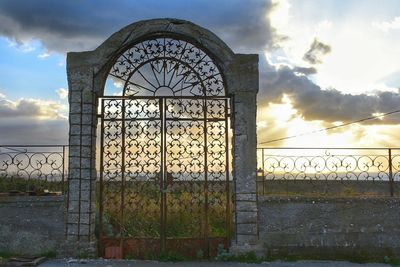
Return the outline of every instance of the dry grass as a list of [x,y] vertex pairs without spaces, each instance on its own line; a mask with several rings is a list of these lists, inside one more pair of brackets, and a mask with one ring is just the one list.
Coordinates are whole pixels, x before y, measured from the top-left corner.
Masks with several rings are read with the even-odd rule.
[[[106,186],[103,193],[103,208],[104,212],[103,221],[103,228],[106,235],[113,236],[119,236],[122,230],[124,237],[159,237],[161,233],[161,194],[157,185],[142,182],[125,186],[124,199],[123,219],[121,209],[121,195],[120,185]],[[167,237],[200,237],[206,230],[206,221],[205,198],[204,190],[198,184],[189,186],[188,183],[172,186],[169,192],[165,193],[166,209],[166,233]],[[216,192],[208,192],[208,230],[209,236],[219,237],[227,236],[230,229],[227,229],[226,217],[227,213],[226,202],[226,194],[220,187],[216,186]]]

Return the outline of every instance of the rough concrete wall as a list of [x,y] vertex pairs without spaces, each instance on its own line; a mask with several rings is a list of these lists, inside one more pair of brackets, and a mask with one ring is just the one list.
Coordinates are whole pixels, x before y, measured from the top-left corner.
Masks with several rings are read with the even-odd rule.
[[59,197],[52,196],[50,197],[32,197],[25,196],[21,197],[0,197],[0,251],[4,251],[24,255],[39,255],[46,252],[60,252],[63,248],[63,242],[65,238],[65,204],[63,196]]
[[[344,181],[338,180],[275,180],[261,180],[263,177],[257,177],[257,190],[259,194],[274,195],[287,195],[292,196],[296,195],[311,196],[321,196],[325,194],[332,196],[344,196],[348,197],[361,196],[390,196],[390,185],[389,181],[364,181],[348,180]],[[400,196],[400,182],[394,182],[393,187],[395,196]]]
[[340,258],[347,258],[353,255],[371,258],[379,258],[385,256],[400,255],[400,225],[399,198],[364,198],[360,197],[342,198],[277,197],[260,197],[259,207],[260,217],[260,238],[269,254],[315,255]]

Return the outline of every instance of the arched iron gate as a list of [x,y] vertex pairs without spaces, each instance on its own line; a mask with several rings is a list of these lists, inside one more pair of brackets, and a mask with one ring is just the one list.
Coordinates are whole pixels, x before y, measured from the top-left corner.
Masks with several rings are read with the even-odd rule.
[[230,121],[229,100],[225,95],[223,79],[216,65],[206,53],[192,44],[175,38],[167,38],[163,37],[144,41],[125,51],[120,57],[110,71],[110,76],[114,83],[123,84],[122,96],[103,97],[100,102],[101,110],[101,143],[100,196],[99,200],[100,216],[99,232],[100,252],[105,256],[118,253],[125,257],[148,258],[164,252],[170,251],[190,257],[207,257],[215,254],[218,245],[228,246],[231,227],[231,209],[228,130]]

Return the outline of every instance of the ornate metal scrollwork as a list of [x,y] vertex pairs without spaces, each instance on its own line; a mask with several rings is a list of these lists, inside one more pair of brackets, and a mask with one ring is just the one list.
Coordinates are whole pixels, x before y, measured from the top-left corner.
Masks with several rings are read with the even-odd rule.
[[102,186],[101,196],[103,236],[134,238],[159,238],[162,242],[169,238],[227,238],[229,232],[231,200],[229,190],[230,177],[228,159],[229,100],[226,96],[222,77],[217,66],[205,52],[188,42],[171,38],[157,38],[136,44],[121,55],[111,69],[110,75],[114,81],[123,85],[122,96],[104,97],[101,102],[102,142],[101,150],[102,158],[101,166]]
[[147,40],[137,44],[123,53],[118,59],[112,68],[110,74],[114,80],[123,84],[123,96],[153,96],[157,95],[182,96],[224,96],[225,94],[222,76],[218,68],[213,61],[204,51],[190,43],[185,41],[172,38],[156,38],[158,39]]
[[[396,191],[397,182],[399,182],[399,155],[393,153],[394,149],[365,149],[361,150],[353,149],[315,149],[311,148],[305,149],[284,149],[264,149],[260,148],[258,161],[259,175],[263,179],[259,179],[260,189],[273,188],[272,184],[282,183],[286,185],[286,189],[297,182],[297,189],[293,186],[292,193],[303,194],[311,191],[322,193],[329,191],[331,188],[331,193],[338,195],[342,194],[339,189],[343,190],[347,190],[347,194],[353,193],[356,194],[387,194],[389,191],[392,196]],[[270,183],[268,186],[264,183]]]
[[35,146],[0,146],[0,179],[4,179],[3,184],[8,185],[1,189],[8,191],[12,190],[27,191],[34,191],[46,189],[54,191],[64,191],[65,165],[65,160],[66,146],[45,146],[41,147]]

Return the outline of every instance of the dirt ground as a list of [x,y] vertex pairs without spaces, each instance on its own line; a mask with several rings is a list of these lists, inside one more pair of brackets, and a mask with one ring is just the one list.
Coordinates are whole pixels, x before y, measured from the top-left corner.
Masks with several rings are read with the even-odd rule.
[[167,262],[145,261],[123,260],[87,260],[65,259],[58,259],[56,260],[50,260],[39,265],[41,267],[87,267],[91,266],[98,267],[151,267],[222,267],[308,267],[306,266],[315,267],[388,267],[392,265],[377,263],[372,263],[362,264],[339,261],[308,261],[286,262],[277,261],[273,262],[267,262],[259,264],[255,264],[231,262]]

